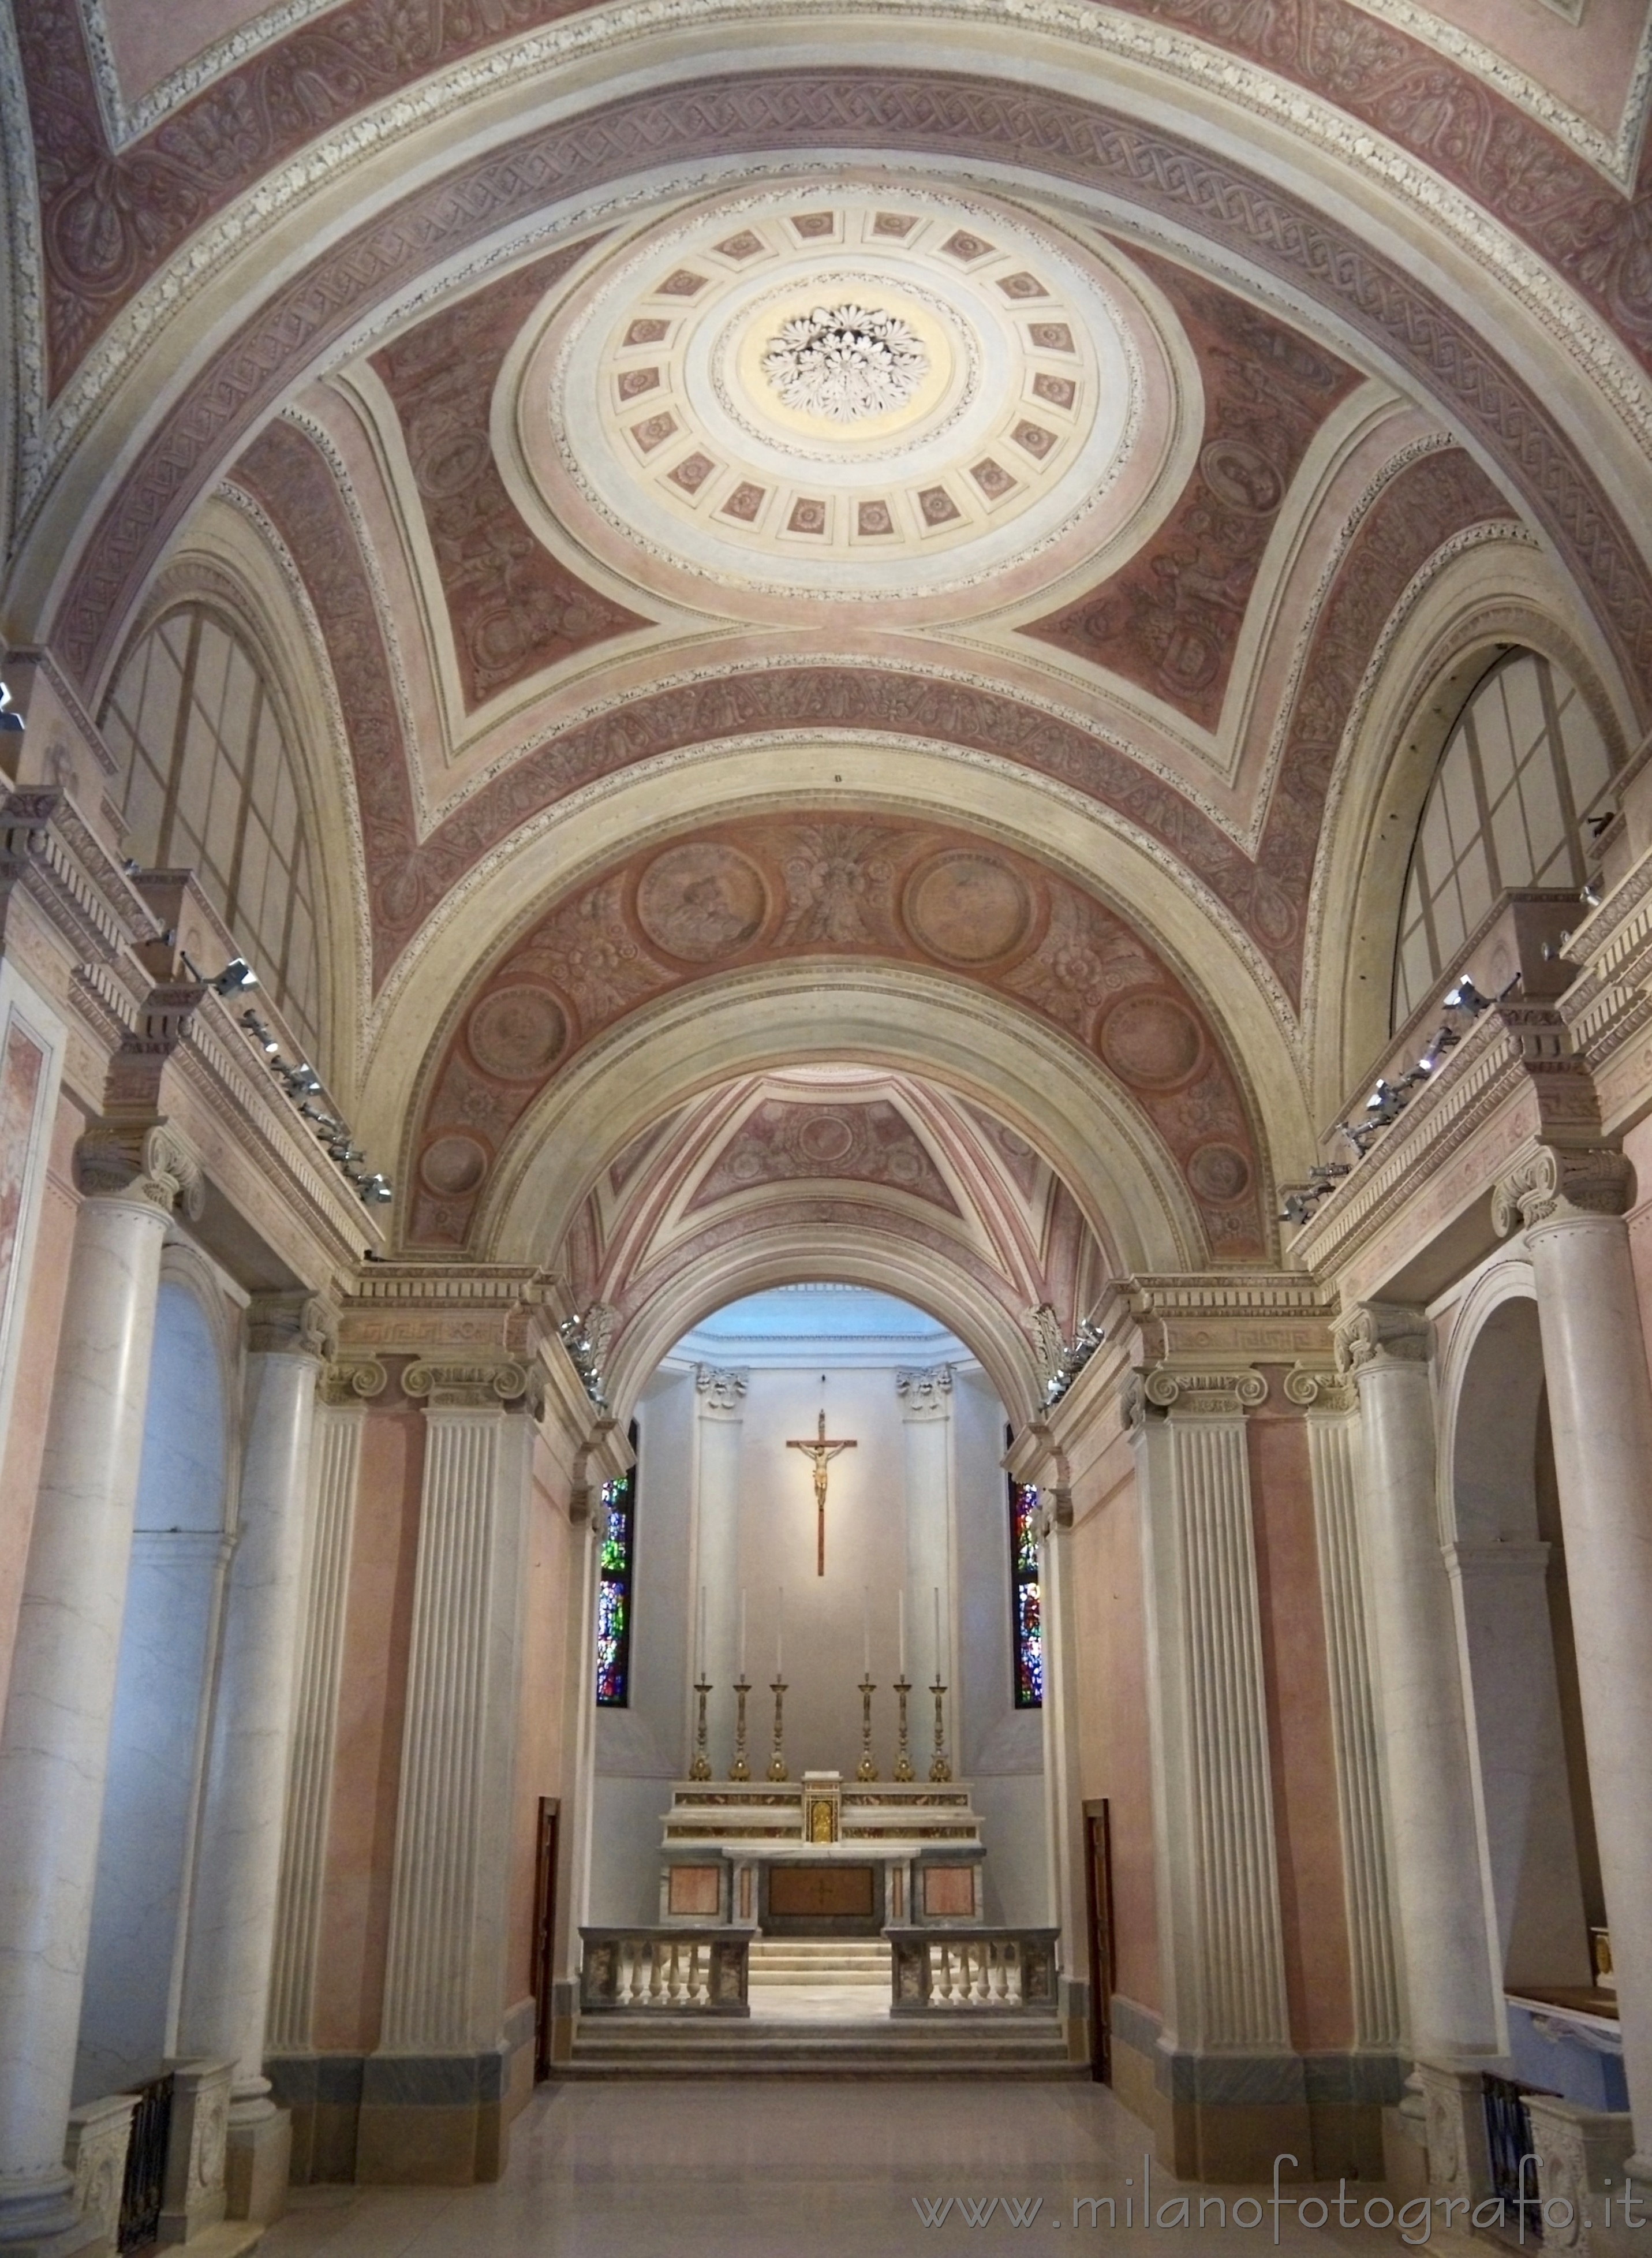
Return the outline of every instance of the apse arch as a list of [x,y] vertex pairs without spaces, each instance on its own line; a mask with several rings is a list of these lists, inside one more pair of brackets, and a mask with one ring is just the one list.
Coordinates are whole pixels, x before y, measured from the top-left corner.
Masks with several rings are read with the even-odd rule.
[[1037,1024],[985,1009],[988,1001],[907,969],[824,964],[804,984],[761,972],[727,976],[710,989],[691,990],[621,1021],[532,1107],[496,1174],[472,1236],[492,1260],[549,1262],[597,1173],[642,1130],[698,1091],[741,1074],[834,1059],[915,1072],[986,1106],[1039,1147],[1082,1204],[1087,1218],[1124,1268],[1156,1270],[1203,1267],[1203,1235],[1181,1180],[1098,1069],[1085,1067],[1072,1046]]

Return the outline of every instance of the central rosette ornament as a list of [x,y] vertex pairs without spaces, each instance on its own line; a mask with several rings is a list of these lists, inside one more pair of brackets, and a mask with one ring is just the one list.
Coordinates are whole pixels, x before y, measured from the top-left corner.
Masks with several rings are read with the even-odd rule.
[[762,366],[770,384],[787,408],[844,423],[886,413],[908,402],[929,372],[929,356],[918,333],[899,316],[853,303],[819,309],[787,321],[766,349]]

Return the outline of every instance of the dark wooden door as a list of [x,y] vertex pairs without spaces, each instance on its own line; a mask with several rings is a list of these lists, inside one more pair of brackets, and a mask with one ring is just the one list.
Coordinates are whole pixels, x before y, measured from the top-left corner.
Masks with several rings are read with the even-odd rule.
[[1110,2004],[1114,1985],[1113,1913],[1111,1874],[1110,1806],[1107,1799],[1087,1800],[1083,1807],[1084,1817],[1092,2024],[1092,2072],[1096,2081],[1111,2084],[1110,2037]]
[[531,1987],[535,2004],[535,2077],[539,2082],[550,2077],[554,1988],[556,1885],[558,1842],[559,1798],[540,1798],[538,1808]]

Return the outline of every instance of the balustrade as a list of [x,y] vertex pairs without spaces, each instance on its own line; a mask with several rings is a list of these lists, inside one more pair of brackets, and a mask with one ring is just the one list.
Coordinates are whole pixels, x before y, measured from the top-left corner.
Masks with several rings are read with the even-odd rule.
[[583,1928],[581,2012],[644,2012],[748,2016],[748,1984],[750,1928],[720,1926],[672,1927]]
[[1057,2007],[1056,1928],[971,1928],[968,1929],[887,1928],[892,1949],[890,2013],[896,2015],[1016,2012],[1054,2014]]

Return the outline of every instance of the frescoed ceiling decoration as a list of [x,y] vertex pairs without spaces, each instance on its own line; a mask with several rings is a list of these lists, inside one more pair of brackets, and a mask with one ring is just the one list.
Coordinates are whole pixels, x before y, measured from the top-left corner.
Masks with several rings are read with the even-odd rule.
[[713,1251],[724,1259],[743,1241],[835,1225],[878,1235],[912,1259],[952,1264],[1019,1325],[1029,1310],[1049,1302],[1068,1331],[1096,1300],[1110,1270],[1105,1251],[1068,1189],[1025,1136],[986,1111],[913,1075],[823,1063],[735,1079],[709,1090],[638,1140],[593,1186],[559,1250],[558,1267],[581,1305],[600,1300],[616,1313],[618,1334],[656,1296],[688,1275]]
[[[833,958],[910,964],[977,985],[1060,1031],[1129,1094],[1179,1168],[1213,1255],[1259,1256],[1267,1247],[1265,1175],[1240,1083],[1202,1007],[1165,964],[1111,910],[1050,870],[962,830],[863,818],[791,816],[737,822],[636,855],[571,894],[500,956],[479,985],[431,1075],[413,1144],[408,1237],[415,1246],[465,1245],[495,1163],[542,1091],[596,1036],[633,1012],[697,981],[751,965]],[[799,1181],[810,1167],[887,1184],[932,1207],[947,1207],[947,1189],[889,1118],[869,1113],[832,1125],[788,1113],[755,1117],[725,1161],[731,1190],[742,1167],[770,1181]],[[724,1182],[715,1175],[700,1189],[709,1201]]]

